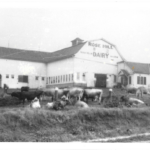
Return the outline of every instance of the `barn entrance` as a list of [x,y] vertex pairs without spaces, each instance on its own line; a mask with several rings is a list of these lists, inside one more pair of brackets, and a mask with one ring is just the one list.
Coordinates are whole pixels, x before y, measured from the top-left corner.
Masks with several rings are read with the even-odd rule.
[[107,77],[106,74],[95,74],[96,81],[95,86],[95,87],[100,88],[106,88],[106,81]]

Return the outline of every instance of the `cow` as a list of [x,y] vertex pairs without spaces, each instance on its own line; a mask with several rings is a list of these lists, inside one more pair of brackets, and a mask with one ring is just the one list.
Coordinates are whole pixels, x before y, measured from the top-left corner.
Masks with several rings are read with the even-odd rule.
[[33,108],[41,108],[40,102],[38,98],[36,97],[35,96],[34,100],[31,101],[30,107]]
[[121,98],[120,98],[122,102],[126,102],[125,103],[130,105],[131,106],[135,106],[146,105],[142,100],[135,98],[127,96],[121,96]]
[[63,95],[60,100],[59,100],[52,102],[46,104],[46,106],[47,108],[56,110],[63,109],[68,103],[68,97],[67,97],[64,95]]
[[73,98],[71,97],[76,98],[80,100],[81,100],[81,99],[83,95],[84,89],[79,87],[73,87],[69,89],[69,94],[68,92],[69,98]]
[[52,109],[54,105],[54,102],[50,102],[46,104],[46,107]]
[[21,92],[26,91],[26,92],[29,91],[29,87],[28,86],[25,86],[21,87]]
[[[43,96],[47,96],[52,97],[52,101],[54,101],[56,89],[54,88],[50,88],[48,89],[44,89],[43,92]],[[58,92],[58,97],[59,99],[64,95],[68,97],[69,89],[65,88],[63,89],[59,89],[58,87],[57,94]]]
[[21,92],[13,92],[11,95],[11,96],[16,97],[20,100],[21,100],[24,106],[25,100],[30,101],[31,101],[36,97],[39,99],[41,99],[42,94],[43,96],[43,91],[32,91],[28,92],[25,91]]
[[89,108],[88,104],[85,103],[85,102],[78,100],[75,105],[76,106],[79,108]]
[[99,105],[101,103],[101,99],[103,94],[103,90],[99,89],[84,89],[83,96],[82,95],[82,100],[88,103],[88,99],[91,98],[93,99],[91,100],[98,101]]

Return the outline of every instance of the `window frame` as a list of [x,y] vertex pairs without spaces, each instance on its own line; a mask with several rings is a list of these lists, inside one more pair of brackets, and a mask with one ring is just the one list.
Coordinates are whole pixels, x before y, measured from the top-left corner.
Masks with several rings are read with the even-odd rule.
[[29,79],[27,75],[18,75],[18,82],[25,83],[29,83]]

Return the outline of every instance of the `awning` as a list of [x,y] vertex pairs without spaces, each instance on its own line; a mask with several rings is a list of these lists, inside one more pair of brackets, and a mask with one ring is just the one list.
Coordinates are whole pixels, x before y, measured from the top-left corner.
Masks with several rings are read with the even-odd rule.
[[119,72],[120,73],[117,75],[121,76],[125,76],[123,75],[128,76],[131,74],[127,73],[129,72],[123,69]]

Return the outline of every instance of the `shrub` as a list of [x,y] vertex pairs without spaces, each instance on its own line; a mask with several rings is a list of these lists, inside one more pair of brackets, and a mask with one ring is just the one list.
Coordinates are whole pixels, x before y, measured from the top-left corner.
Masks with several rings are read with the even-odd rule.
[[17,105],[21,104],[21,102],[18,98],[14,97],[10,97],[12,96],[8,97],[0,98],[0,106],[8,106]]

